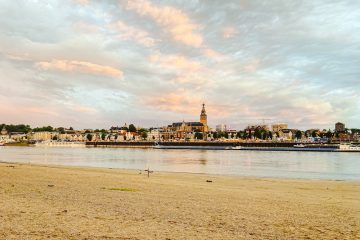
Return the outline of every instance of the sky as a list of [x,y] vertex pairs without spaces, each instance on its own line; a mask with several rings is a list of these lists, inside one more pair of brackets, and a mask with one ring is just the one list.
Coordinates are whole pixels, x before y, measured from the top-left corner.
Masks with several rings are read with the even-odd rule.
[[286,122],[292,128],[333,128],[336,121],[344,122],[347,127],[360,127],[360,1],[356,0],[275,0],[271,1],[259,0],[179,0],[167,1],[133,0],[49,0],[45,1],[35,0],[0,0],[0,123],[16,124],[25,123],[34,126],[50,125],[80,128],[107,128],[133,122],[136,126],[157,127],[180,121],[199,121],[202,102],[206,104],[209,125],[213,127],[221,122],[239,130],[248,124]]

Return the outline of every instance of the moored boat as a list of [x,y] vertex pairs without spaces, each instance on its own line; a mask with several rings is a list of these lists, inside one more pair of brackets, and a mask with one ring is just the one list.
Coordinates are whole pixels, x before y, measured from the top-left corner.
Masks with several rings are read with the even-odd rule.
[[43,142],[39,142],[35,143],[35,146],[40,147],[84,147],[86,146],[85,142],[81,142],[65,141],[41,141]]
[[351,143],[342,143],[340,144],[339,145],[339,150],[337,151],[353,151],[360,152],[360,145],[356,145]]

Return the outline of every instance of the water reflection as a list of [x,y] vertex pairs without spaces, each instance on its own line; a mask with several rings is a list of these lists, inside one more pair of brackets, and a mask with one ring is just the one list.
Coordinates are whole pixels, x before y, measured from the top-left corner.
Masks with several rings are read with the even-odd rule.
[[140,169],[145,169],[149,168],[156,171],[163,171],[186,172],[249,176],[276,177],[313,178],[353,180],[360,180],[360,168],[359,153],[353,153],[281,152],[233,151],[193,150],[171,150],[128,148],[70,148],[2,147],[0,150],[0,160],[5,161],[24,162],[78,166],[108,167],[115,168]]

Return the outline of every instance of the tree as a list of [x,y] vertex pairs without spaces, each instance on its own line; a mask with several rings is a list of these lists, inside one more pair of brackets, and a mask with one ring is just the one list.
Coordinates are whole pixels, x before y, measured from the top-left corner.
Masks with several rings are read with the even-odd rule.
[[217,132],[214,132],[213,134],[213,138],[216,139],[220,138],[219,137]]
[[130,124],[129,127],[129,131],[132,132],[136,132],[137,131],[136,127],[132,124]]
[[273,138],[273,134],[272,131],[269,131],[269,137],[272,141]]
[[312,132],[312,137],[315,137],[313,138],[317,137],[317,132],[315,131]]
[[91,135],[93,134],[87,134],[86,138],[87,138],[88,141],[92,141],[93,136]]
[[297,139],[301,139],[302,137],[302,133],[299,129],[297,132],[296,130],[295,138]]
[[239,139],[240,139],[242,135],[241,131],[239,131],[238,133],[237,131],[236,138]]
[[54,130],[55,129],[51,126],[43,126],[45,127],[41,127],[35,128],[32,130],[35,132],[53,132]]
[[196,132],[195,134],[195,138],[199,140],[202,139],[203,139],[203,134],[200,132]]
[[225,131],[224,136],[227,140],[229,138],[229,134],[230,133],[226,132]]
[[329,139],[331,139],[333,135],[331,131],[329,130],[331,129],[329,129],[326,134],[326,137]]
[[105,140],[106,136],[107,135],[103,132],[101,135],[101,139],[104,140]]
[[65,129],[62,127],[60,127],[56,130],[61,134],[65,134]]
[[69,130],[74,130],[73,127],[70,126]]
[[1,124],[0,127],[0,131],[5,127],[6,130],[11,133],[12,132],[20,132],[27,133],[31,131],[31,127],[28,125],[21,124],[17,125],[11,125]]
[[256,130],[255,128],[254,136],[255,138],[260,139],[262,138],[261,134],[262,135],[260,130],[257,128]]
[[147,139],[148,135],[149,134],[145,131],[141,132],[141,136],[145,141]]
[[57,141],[58,139],[58,137],[57,136],[53,136],[52,140]]

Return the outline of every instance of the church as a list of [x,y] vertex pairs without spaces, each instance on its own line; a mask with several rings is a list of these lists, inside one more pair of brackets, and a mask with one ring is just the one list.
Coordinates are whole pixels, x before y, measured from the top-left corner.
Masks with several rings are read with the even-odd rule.
[[207,116],[205,106],[205,104],[203,104],[200,116],[200,121],[198,122],[184,122],[186,121],[171,123],[173,124],[167,126],[163,135],[163,139],[167,140],[172,139],[186,139],[190,133],[191,134],[197,132],[208,133]]

